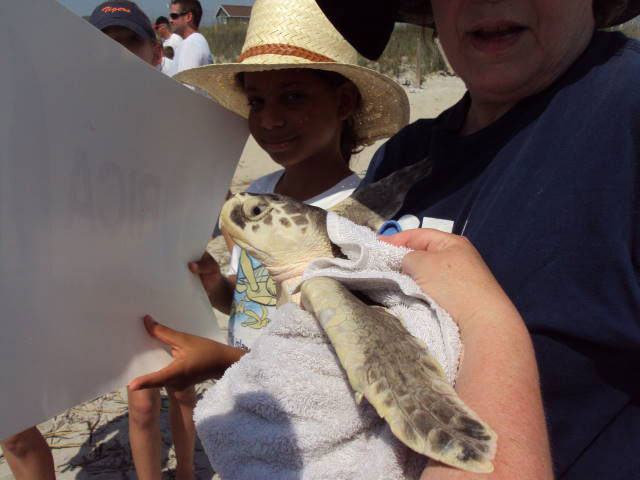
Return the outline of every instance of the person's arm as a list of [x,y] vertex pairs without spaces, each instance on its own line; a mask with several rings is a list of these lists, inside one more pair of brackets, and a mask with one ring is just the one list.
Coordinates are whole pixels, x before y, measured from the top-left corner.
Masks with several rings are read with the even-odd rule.
[[[520,315],[497,282],[477,251],[466,238],[429,229],[418,229],[380,239],[416,250],[405,255],[402,269],[415,280],[425,292],[449,312],[460,328],[464,356],[455,388],[463,400],[498,433],[498,445],[491,479],[541,480],[553,478],[551,457],[542,403],[536,360],[530,336]],[[420,480],[461,480],[487,478],[487,475],[464,472],[431,460]]]
[[145,326],[149,334],[169,346],[174,360],[166,367],[158,371],[136,378],[129,383],[129,390],[134,391],[146,388],[155,388],[163,386],[168,386],[180,390],[210,378],[217,378],[223,375],[227,368],[240,359],[247,351],[229,346],[220,342],[174,330],[158,323],[148,315],[143,318]]

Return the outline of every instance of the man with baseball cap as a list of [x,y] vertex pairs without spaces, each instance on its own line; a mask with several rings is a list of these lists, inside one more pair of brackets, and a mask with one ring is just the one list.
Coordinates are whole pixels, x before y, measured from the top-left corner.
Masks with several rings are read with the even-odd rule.
[[161,60],[161,49],[150,21],[146,15],[133,1],[106,1],[96,7],[90,17],[89,22],[104,33],[122,45],[134,54],[146,62],[154,66],[158,65]]
[[165,74],[170,75],[173,71],[173,61],[175,57],[175,53],[183,39],[173,31],[168,19],[164,16],[160,16],[156,20],[153,27],[162,43],[163,54],[160,66],[157,67]]
[[162,47],[172,47],[175,52],[183,39],[181,36],[173,32],[173,30],[169,21],[166,16],[161,16],[156,19],[153,27],[162,41]]

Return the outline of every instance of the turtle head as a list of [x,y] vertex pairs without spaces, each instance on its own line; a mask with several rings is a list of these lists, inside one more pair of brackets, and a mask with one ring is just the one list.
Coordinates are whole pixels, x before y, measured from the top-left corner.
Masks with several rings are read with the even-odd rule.
[[223,228],[238,246],[243,248],[252,256],[258,260],[274,275],[282,275],[294,270],[299,274],[310,260],[319,257],[332,257],[334,251],[326,229],[326,211],[320,208],[305,204],[284,196],[272,194],[262,194],[239,193],[229,199],[223,206],[220,216]]

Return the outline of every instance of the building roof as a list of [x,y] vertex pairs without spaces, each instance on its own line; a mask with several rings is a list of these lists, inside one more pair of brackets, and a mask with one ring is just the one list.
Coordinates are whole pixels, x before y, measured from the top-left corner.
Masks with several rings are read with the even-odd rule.
[[242,17],[249,18],[251,13],[251,6],[232,5],[224,4],[220,5],[219,9],[216,15],[217,17],[221,9],[230,17]]

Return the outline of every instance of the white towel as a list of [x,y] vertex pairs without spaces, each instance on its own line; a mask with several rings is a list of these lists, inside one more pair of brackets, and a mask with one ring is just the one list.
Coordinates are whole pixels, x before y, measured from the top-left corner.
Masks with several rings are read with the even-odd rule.
[[[427,461],[426,457],[416,454],[394,437],[387,425],[365,400],[358,406],[345,374],[325,334],[312,316],[292,303],[277,309],[270,322],[247,355],[229,369],[215,385],[207,391],[196,407],[194,417],[199,436],[214,469],[224,479],[393,479],[418,478]],[[377,240],[374,233],[330,212],[327,219],[327,227],[331,240],[341,247],[348,259],[316,259],[309,264],[303,278],[326,276],[338,279],[352,289],[362,291],[400,318],[411,333],[425,342],[443,367],[452,385],[458,368],[461,349],[457,327],[446,312],[438,306],[407,276],[399,273],[402,259],[408,251]]]

